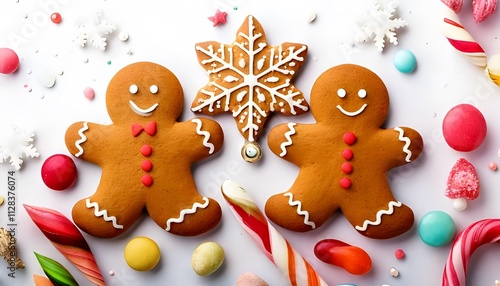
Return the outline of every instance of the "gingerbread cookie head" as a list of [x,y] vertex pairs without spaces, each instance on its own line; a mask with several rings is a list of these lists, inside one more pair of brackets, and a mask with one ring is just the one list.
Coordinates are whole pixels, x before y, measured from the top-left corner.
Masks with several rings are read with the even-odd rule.
[[174,74],[169,70],[158,64],[150,62],[139,62],[127,66],[118,72],[109,83],[106,95],[106,101],[109,116],[115,124],[157,120],[158,117],[167,118],[173,123],[179,116],[182,111],[183,101],[183,91],[180,83]]
[[118,72],[108,86],[106,102],[113,124],[105,125],[89,122],[78,122],[71,125],[66,132],[65,140],[68,150],[76,157],[99,165],[103,172],[96,192],[91,196],[78,201],[73,208],[72,214],[75,224],[87,233],[101,237],[110,238],[121,234],[131,227],[145,209],[156,224],[170,233],[187,236],[197,235],[215,227],[221,219],[221,209],[216,201],[199,193],[196,186],[191,169],[192,164],[213,155],[220,150],[223,140],[222,130],[218,123],[206,118],[195,118],[183,122],[177,121],[183,106],[183,95],[181,85],[175,76],[166,68],[154,63],[142,62],[129,65]]
[[369,70],[360,66],[347,64],[334,67],[324,72],[316,81],[311,92],[311,111],[316,120],[313,124],[290,123],[278,125],[270,131],[268,138],[269,147],[278,156],[297,165],[300,169],[297,179],[288,191],[269,198],[265,206],[267,217],[277,224],[288,229],[298,231],[310,231],[322,225],[339,209],[360,234],[373,238],[390,238],[401,234],[412,228],[414,217],[412,210],[394,197],[390,187],[388,173],[392,169],[415,161],[422,152],[423,144],[422,138],[418,132],[408,127],[383,128],[382,125],[388,113],[389,104],[388,91],[379,77]]
[[311,111],[314,117],[319,121],[330,121],[342,124],[349,124],[358,123],[365,118],[366,123],[374,127],[380,127],[385,120],[389,109],[389,98],[387,88],[381,79],[369,69],[357,65],[347,64],[333,67],[329,69],[321,75],[317,79],[313,86],[311,94]]
[[301,114],[308,111],[309,107],[301,91],[293,85],[292,80],[296,73],[305,61],[308,49],[307,45],[295,43],[284,43],[278,46],[271,46],[267,42],[263,27],[253,16],[248,16],[236,34],[236,40],[231,44],[225,44],[212,41],[195,44],[196,52],[200,65],[206,70],[209,77],[209,83],[200,89],[192,104],[191,111],[205,114],[214,115],[224,112],[230,112],[234,118],[240,134],[245,138],[246,142],[242,149],[242,157],[249,162],[256,162],[261,154],[257,140],[268,117],[273,113],[279,113],[285,115],[292,115]]

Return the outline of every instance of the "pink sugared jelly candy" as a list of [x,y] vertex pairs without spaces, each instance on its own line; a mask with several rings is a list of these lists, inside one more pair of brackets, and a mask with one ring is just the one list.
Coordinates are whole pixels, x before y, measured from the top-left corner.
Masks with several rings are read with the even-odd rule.
[[56,154],[46,159],[42,166],[41,171],[42,179],[46,186],[54,190],[60,191],[66,189],[70,187],[75,183],[77,176],[77,170],[76,166],[74,162],[69,156],[62,154]]
[[476,108],[469,104],[459,104],[451,109],[444,117],[442,127],[444,137],[449,146],[455,150],[459,151],[468,152],[474,150],[480,146],[484,140],[487,133],[487,127],[485,119],[481,112]]
[[323,239],[316,244],[314,248],[314,252],[317,258],[326,263],[341,267],[350,273],[356,275],[362,275],[369,272],[372,266],[372,262],[370,257],[364,250],[360,248],[335,239]]

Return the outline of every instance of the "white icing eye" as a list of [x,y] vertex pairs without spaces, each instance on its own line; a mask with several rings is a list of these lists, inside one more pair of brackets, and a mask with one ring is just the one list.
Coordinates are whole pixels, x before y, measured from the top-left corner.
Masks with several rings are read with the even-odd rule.
[[130,93],[132,94],[136,94],[138,91],[138,86],[134,84],[130,86],[129,89]]
[[154,85],[153,85],[150,87],[150,91],[152,94],[156,94],[158,91],[159,90],[158,86]]
[[361,88],[358,92],[358,96],[361,98],[365,98],[367,94],[366,90],[362,89]]
[[340,98],[344,98],[346,95],[346,91],[342,88],[341,88],[337,91],[337,94]]

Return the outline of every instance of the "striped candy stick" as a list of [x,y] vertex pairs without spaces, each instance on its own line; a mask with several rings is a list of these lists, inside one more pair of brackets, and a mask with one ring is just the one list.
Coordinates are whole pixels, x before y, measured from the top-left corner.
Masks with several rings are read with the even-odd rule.
[[451,10],[448,10],[448,15],[444,17],[444,21],[443,32],[445,36],[453,47],[459,52],[465,55],[469,61],[475,65],[482,67],[486,67],[487,63],[486,55],[483,49],[479,43],[475,41],[468,31],[467,32],[458,19],[457,15]]
[[33,221],[42,232],[61,253],[83,273],[86,278],[96,285],[105,285],[105,282],[89,246],[77,227],[67,218],[62,214],[52,209],[27,205],[23,205]]
[[228,180],[222,184],[222,193],[238,221],[259,246],[264,253],[282,272],[289,280],[292,286],[328,286],[305,259],[295,250],[291,246],[287,240],[271,225],[245,190],[235,182]]
[[484,244],[500,242],[500,219],[484,219],[471,224],[459,233],[452,246],[443,273],[442,286],[466,286],[466,273],[469,260],[475,250]]

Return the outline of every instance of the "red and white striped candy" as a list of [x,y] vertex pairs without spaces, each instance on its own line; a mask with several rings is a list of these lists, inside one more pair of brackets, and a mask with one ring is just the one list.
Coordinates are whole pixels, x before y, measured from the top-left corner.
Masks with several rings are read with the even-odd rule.
[[475,65],[482,67],[485,67],[487,64],[486,54],[480,44],[474,40],[472,36],[465,29],[459,21],[457,17],[453,11],[449,10],[448,16],[444,17],[444,23],[443,32],[445,36],[453,47],[458,51],[466,56],[469,61]]
[[470,258],[476,249],[482,245],[492,243],[500,242],[500,219],[485,219],[476,222],[470,225],[460,232],[453,244],[444,269],[442,282],[442,286],[466,286],[466,276],[468,263]]
[[228,204],[241,225],[259,246],[264,253],[282,272],[288,279],[292,286],[328,286],[311,266],[297,251],[293,249],[289,243],[268,221],[245,190],[235,182],[228,180],[221,185],[222,193]]

